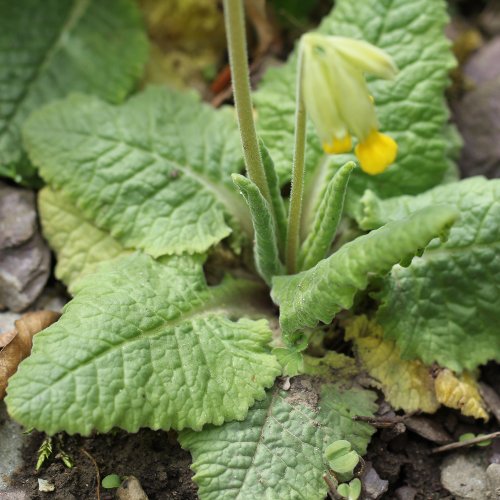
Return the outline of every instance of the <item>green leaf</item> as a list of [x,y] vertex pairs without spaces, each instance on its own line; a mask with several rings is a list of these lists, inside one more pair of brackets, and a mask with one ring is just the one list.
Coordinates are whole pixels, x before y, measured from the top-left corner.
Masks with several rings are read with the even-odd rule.
[[282,196],[278,177],[273,160],[269,152],[262,139],[259,139],[259,145],[266,177],[270,193],[274,214],[278,246],[281,252],[284,252],[284,248],[286,240],[287,230],[287,213],[285,207],[284,200]]
[[111,489],[118,488],[122,482],[120,476],[116,474],[109,474],[103,478],[101,484],[103,488],[107,489]]
[[362,486],[361,482],[359,478],[356,478],[348,483],[340,484],[337,489],[337,493],[343,497],[349,500],[356,500],[360,497],[361,493]]
[[[325,18],[318,31],[328,35],[346,36],[365,40],[383,49],[393,57],[400,70],[394,81],[372,80],[368,84],[374,97],[381,130],[395,138],[399,146],[398,160],[385,174],[372,177],[359,170],[352,175],[351,190],[359,197],[367,187],[384,197],[422,192],[440,183],[450,167],[450,159],[456,155],[458,145],[456,140],[451,141],[448,120],[449,114],[443,93],[449,82],[448,74],[454,63],[449,43],[444,34],[444,28],[448,21],[444,0],[367,0],[337,0],[331,14]],[[255,97],[258,114],[258,128],[274,159],[282,181],[290,180],[293,150],[293,130],[295,103],[295,74],[296,58],[295,54],[287,64],[267,72]],[[307,167],[310,173],[316,171],[319,176],[324,164],[321,147],[313,129],[309,127],[308,136]],[[345,162],[346,156],[337,159],[339,167]]]
[[31,181],[35,172],[22,149],[20,127],[31,112],[48,101],[65,96],[72,91],[80,91],[90,93],[112,102],[120,102],[130,92],[141,75],[148,53],[148,44],[137,7],[132,0],[22,0],[18,1],[0,0],[0,144],[0,172],[22,182]]
[[276,357],[282,368],[282,375],[292,377],[304,373],[304,361],[302,353],[299,350],[280,347],[272,349],[272,354]]
[[102,262],[129,253],[118,242],[105,232],[100,230],[90,221],[83,218],[81,212],[77,209],[60,193],[46,187],[39,192],[38,205],[44,235],[51,247],[57,254],[55,273],[56,277],[65,283],[71,292],[75,281],[82,275],[95,271],[96,266]]
[[247,208],[232,184],[230,174],[242,167],[240,140],[233,114],[229,109],[217,111],[199,102],[199,97],[158,87],[152,87],[120,106],[109,105],[96,98],[79,95],[48,105],[30,118],[24,130],[25,141],[31,158],[40,169],[41,175],[52,188],[58,190],[81,212],[82,216],[110,235],[126,248],[141,249],[155,257],[167,254],[200,253],[229,235],[234,227],[243,226],[250,235],[252,231]]
[[233,174],[232,178],[234,183],[240,191],[248,205],[251,214],[254,231],[254,257],[259,275],[270,285],[273,276],[279,275],[284,272],[284,267],[280,261],[272,210],[268,203],[260,192],[258,187],[249,179],[239,174]]
[[500,337],[497,332],[500,319],[500,232],[500,181],[477,177],[436,188],[416,197],[407,196],[381,201],[368,192],[364,199],[364,214],[360,220],[364,227],[376,227],[391,220],[399,219],[424,206],[435,203],[445,203],[456,207],[460,212],[460,218],[452,229],[446,242],[433,241],[422,257],[415,259],[407,269],[396,266],[384,282],[378,319],[384,330],[385,337],[396,342],[404,359],[420,359],[428,365],[437,362],[456,371],[471,370],[491,359],[500,360]]
[[272,297],[280,307],[280,322],[285,340],[291,341],[293,332],[305,327],[315,327],[320,321],[328,325],[339,311],[350,308],[357,292],[366,288],[369,282],[370,275],[382,275],[388,273],[395,264],[410,260],[418,250],[424,248],[432,239],[446,231],[453,223],[457,216],[456,210],[449,207],[427,207],[403,220],[390,223],[341,247],[338,251],[309,270],[292,276],[281,276],[273,279]]
[[306,270],[312,267],[325,257],[333,241],[342,215],[345,197],[351,173],[355,167],[355,162],[349,162],[342,166],[329,182],[320,202],[310,231],[300,250],[299,261],[299,269]]
[[348,439],[357,452],[364,454],[373,429],[365,423],[354,421],[353,415],[371,415],[375,411],[374,394],[368,391],[349,386],[349,382],[332,385],[323,385],[319,394],[314,379],[306,377],[292,378],[290,391],[282,391],[278,385],[269,391],[266,399],[256,404],[250,411],[245,421],[227,423],[220,427],[208,426],[201,432],[183,431],[179,437],[182,446],[190,450],[193,456],[194,481],[199,485],[199,495],[202,500],[226,500],[238,498],[245,499],[249,498],[322,500],[328,491],[323,477],[328,468],[324,456],[324,450],[333,440]]
[[265,397],[264,388],[271,386],[280,371],[279,364],[267,347],[272,335],[266,320],[253,321],[247,316],[256,314],[253,304],[262,292],[262,286],[253,281],[226,279],[219,286],[210,288],[205,283],[200,258],[173,257],[161,263],[143,254],[135,254],[102,265],[98,273],[84,277],[76,283],[74,299],[65,307],[63,316],[58,322],[35,337],[32,353],[10,380],[7,401],[10,415],[20,422],[51,434],[62,431],[87,435],[94,430],[105,432],[116,426],[135,433],[141,426],[156,429],[200,428],[207,423],[221,424],[226,420],[243,419],[254,401]]
[[331,469],[335,472],[341,474],[352,473],[355,468],[358,464],[360,459],[359,455],[353,450],[350,442],[345,440],[337,440],[330,444],[325,451],[325,456]]

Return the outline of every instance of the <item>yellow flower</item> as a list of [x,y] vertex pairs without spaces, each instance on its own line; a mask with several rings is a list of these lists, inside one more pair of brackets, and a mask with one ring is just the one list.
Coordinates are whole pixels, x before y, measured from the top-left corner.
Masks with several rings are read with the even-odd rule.
[[374,175],[384,172],[389,165],[394,162],[397,152],[397,144],[392,138],[379,132],[373,99],[370,95],[365,80],[365,72],[386,79],[394,78],[398,70],[392,60],[385,52],[366,42],[342,37],[308,34],[303,36],[301,43],[302,70],[301,81],[306,110],[316,128],[325,152],[330,154],[348,153],[352,148],[352,136],[357,137],[358,143],[354,150],[364,172]]

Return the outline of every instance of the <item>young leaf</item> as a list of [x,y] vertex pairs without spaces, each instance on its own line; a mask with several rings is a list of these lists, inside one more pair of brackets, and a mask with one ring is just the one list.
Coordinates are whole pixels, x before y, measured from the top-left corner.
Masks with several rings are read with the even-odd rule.
[[315,327],[320,320],[327,325],[340,310],[351,308],[356,292],[367,288],[370,275],[384,275],[396,264],[403,261],[408,261],[434,238],[446,232],[456,219],[457,211],[450,207],[428,207],[401,221],[394,222],[344,245],[333,255],[317,264],[314,268],[292,276],[280,276],[273,279],[272,297],[280,307],[280,322],[285,339],[290,341],[293,333],[304,327]]
[[254,295],[261,293],[261,285],[250,281],[226,279],[219,286],[210,288],[206,285],[199,257],[173,257],[162,263],[142,254],[135,254],[103,264],[98,273],[84,277],[75,284],[75,298],[67,305],[59,322],[36,337],[32,354],[22,365],[9,384],[7,403],[10,415],[20,422],[51,434],[62,431],[87,435],[94,430],[105,432],[116,426],[135,433],[140,427],[168,429],[200,428],[207,423],[221,424],[226,420],[243,419],[255,400],[265,397],[265,388],[271,386],[280,371],[279,363],[269,352],[267,345],[272,335],[266,320],[253,321],[245,317],[256,313],[252,306]]
[[[399,149],[397,162],[382,175],[372,177],[359,170],[352,175],[351,188],[359,197],[367,187],[384,197],[422,192],[441,182],[459,145],[456,140],[451,141],[448,120],[449,113],[445,102],[444,91],[449,81],[448,72],[455,63],[443,29],[448,21],[445,0],[393,0],[389,1],[371,0],[337,0],[331,14],[325,18],[319,29],[322,34],[351,37],[365,40],[381,48],[393,57],[400,71],[394,81],[374,80],[368,84],[374,97],[381,130],[396,139]],[[254,98],[258,112],[258,128],[274,159],[282,182],[290,179],[292,162],[296,57],[295,53],[286,65],[268,70]],[[310,172],[320,171],[323,155],[314,131],[310,127],[308,135],[307,166]],[[345,157],[338,161],[345,162]]]
[[500,229],[500,181],[477,177],[439,187],[416,197],[409,196],[380,201],[371,194],[366,194],[364,216],[359,220],[365,228],[378,226],[391,220],[399,219],[424,206],[435,203],[444,203],[456,206],[460,213],[460,218],[452,229],[446,242],[433,241],[422,257],[415,259],[409,268],[394,267],[384,283],[380,298],[382,302],[377,317],[384,330],[385,337],[395,341],[405,359],[420,359],[429,366],[434,362],[459,372],[464,369],[471,370],[491,359],[500,360],[500,337],[497,332],[500,319]]
[[158,87],[152,87],[120,106],[112,106],[92,97],[78,95],[49,105],[33,114],[24,128],[24,136],[30,156],[44,179],[53,189],[58,190],[81,212],[83,217],[110,235],[126,248],[142,249],[154,257],[171,254],[203,252],[230,234],[233,226],[243,226],[250,236],[252,230],[247,208],[235,190],[230,175],[241,166],[241,146],[233,114],[227,109],[217,111],[199,102],[199,97]]
[[107,233],[99,229],[90,221],[83,218],[81,212],[60,193],[46,187],[39,192],[38,205],[44,235],[51,247],[57,254],[57,259],[55,271],[56,277],[65,283],[71,292],[75,281],[81,276],[95,270],[96,265],[102,262],[129,253],[118,242]]
[[330,444],[325,451],[325,456],[331,469],[335,472],[341,474],[352,473],[355,468],[359,463],[360,457],[357,452],[353,450],[350,442],[345,440],[337,440]]
[[286,241],[287,229],[287,215],[283,198],[281,195],[279,181],[273,160],[269,152],[262,139],[259,139],[259,145],[267,181],[271,197],[271,201],[273,206],[276,229],[278,248],[282,251]]
[[232,178],[234,182],[247,202],[251,214],[254,231],[254,255],[256,266],[260,276],[270,285],[273,276],[282,274],[284,270],[282,263],[280,261],[272,210],[258,188],[250,179],[238,174],[233,174]]
[[26,118],[32,111],[48,101],[62,97],[73,91],[89,92],[112,102],[118,102],[124,99],[141,75],[148,53],[148,45],[138,10],[133,0],[43,0],[26,0],[20,1],[0,0],[0,81],[3,85],[0,100],[0,174],[9,175],[20,181],[28,181],[34,172],[22,150],[20,128]]
[[342,214],[344,202],[350,176],[355,166],[355,162],[349,162],[342,166],[330,181],[325,191],[317,209],[312,227],[309,234],[301,247],[299,258],[299,269],[303,270],[307,270],[315,265],[326,256],[335,236]]
[[326,448],[333,440],[348,439],[356,451],[363,455],[373,430],[367,423],[357,422],[351,418],[355,415],[371,415],[376,409],[373,393],[349,386],[349,382],[323,385],[320,399],[313,379],[306,377],[292,378],[290,391],[282,391],[277,385],[268,393],[267,398],[252,407],[245,421],[227,423],[220,427],[207,426],[201,432],[183,431],[179,437],[182,446],[190,450],[193,456],[194,481],[199,485],[199,495],[202,500],[219,500],[261,498],[279,499],[304,498],[309,500],[324,499],[328,489],[322,477],[329,469],[323,454]]

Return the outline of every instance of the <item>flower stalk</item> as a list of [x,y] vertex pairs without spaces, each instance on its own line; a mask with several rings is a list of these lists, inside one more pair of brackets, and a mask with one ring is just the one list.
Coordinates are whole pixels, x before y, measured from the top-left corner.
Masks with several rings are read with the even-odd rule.
[[302,77],[302,51],[299,45],[297,72],[295,124],[294,150],[291,191],[287,235],[286,256],[286,266],[288,273],[292,274],[296,272],[299,246],[304,186],[305,162],[306,132],[306,112],[301,81]]
[[255,183],[266,200],[272,207],[270,192],[259,148],[253,116],[246,39],[243,0],[224,0],[225,23],[234,98],[248,177]]

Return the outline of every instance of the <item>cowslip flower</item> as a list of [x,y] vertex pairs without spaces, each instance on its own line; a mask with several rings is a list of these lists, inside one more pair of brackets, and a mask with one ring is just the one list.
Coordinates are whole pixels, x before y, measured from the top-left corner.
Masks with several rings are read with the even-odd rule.
[[366,85],[365,74],[371,74],[384,79],[391,79],[396,75],[397,69],[393,61],[385,52],[366,42],[343,37],[314,34],[307,34],[302,37],[301,46],[302,70],[301,79],[303,98],[306,111],[314,124],[323,146],[324,151],[329,154],[348,153],[352,148],[352,137],[358,138],[355,153],[363,170],[368,174],[375,175],[384,172],[397,156],[397,144],[390,136],[380,133],[373,100]]

